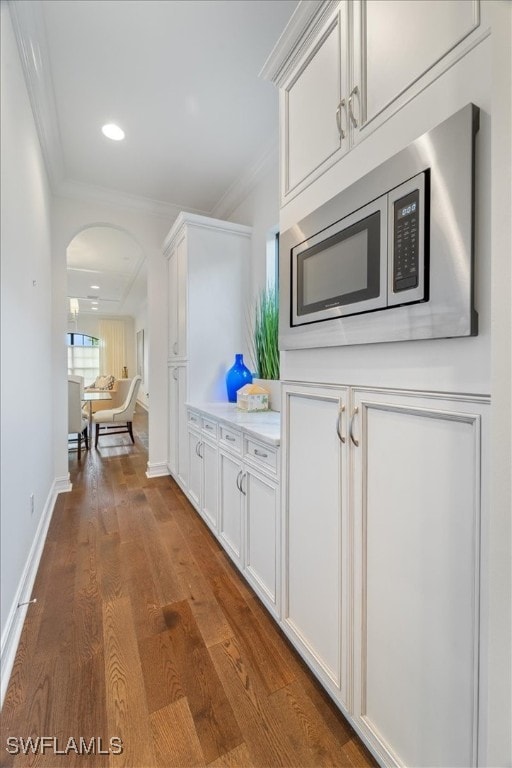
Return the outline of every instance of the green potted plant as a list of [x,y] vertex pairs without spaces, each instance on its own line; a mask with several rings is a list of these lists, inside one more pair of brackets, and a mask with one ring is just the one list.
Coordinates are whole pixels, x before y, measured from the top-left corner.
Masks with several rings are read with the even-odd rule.
[[278,299],[278,294],[275,288],[267,287],[261,291],[255,306],[252,337],[252,353],[257,372],[257,377],[263,380],[262,385],[270,391],[271,408],[279,411],[279,385],[273,386],[270,382],[279,380],[280,370],[280,363],[278,343],[279,310]]

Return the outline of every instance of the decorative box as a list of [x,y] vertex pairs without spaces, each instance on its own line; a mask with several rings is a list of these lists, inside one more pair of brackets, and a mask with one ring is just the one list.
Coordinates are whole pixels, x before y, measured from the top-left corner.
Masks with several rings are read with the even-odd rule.
[[262,387],[256,384],[246,384],[237,390],[237,408],[248,412],[269,410],[269,392]]

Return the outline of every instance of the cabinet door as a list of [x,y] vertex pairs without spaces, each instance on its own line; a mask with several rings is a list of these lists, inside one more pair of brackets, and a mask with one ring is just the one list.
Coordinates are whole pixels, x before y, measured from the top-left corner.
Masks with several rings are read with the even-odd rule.
[[401,0],[363,0],[354,4],[354,76],[356,83],[365,82],[365,103],[360,102],[357,93],[353,109],[361,129],[356,139],[364,136],[368,129],[375,127],[385,116],[389,116],[389,107],[393,112],[418,93],[441,72],[460,57],[462,48],[471,43],[466,39],[479,28],[480,20],[480,3],[476,0],[445,0],[438,2],[419,0],[408,2]]
[[187,358],[187,329],[188,281],[187,237],[185,234],[178,242],[176,247],[177,263],[177,312],[176,353],[179,358]]
[[178,433],[177,423],[178,405],[178,384],[177,379],[178,373],[175,367],[168,368],[168,411],[169,415],[168,430],[168,467],[171,474],[175,477],[177,473]]
[[168,354],[169,360],[172,361],[178,357],[178,287],[177,254],[175,248],[170,255],[168,262]]
[[344,106],[340,104],[342,99],[348,96],[346,89],[347,82],[345,40],[347,32],[347,3],[341,3],[340,7],[321,34],[317,42],[284,91],[284,134],[282,138],[284,145],[284,196],[289,193],[308,177],[315,173],[328,161],[333,162],[348,146],[346,101]]
[[207,441],[203,441],[201,450],[202,462],[202,488],[201,507],[202,513],[207,522],[213,529],[217,529],[218,503],[218,451],[216,446]]
[[278,488],[275,482],[248,469],[244,475],[242,487],[245,495],[245,573],[255,589],[272,612],[277,613],[277,601],[278,589],[277,580],[279,510]]
[[223,452],[219,452],[219,536],[227,552],[238,565],[242,566],[242,495],[239,487],[242,471],[242,466],[241,462]]
[[386,763],[415,766],[476,766],[477,704],[478,592],[481,418],[471,403],[357,392],[354,401],[357,411],[353,433],[359,445],[354,451],[355,555],[355,715],[368,738],[377,745]]
[[177,462],[176,470],[177,478],[183,487],[186,488],[188,484],[188,427],[186,407],[187,391],[187,368],[184,364],[174,368],[177,384],[177,409],[175,415],[175,427],[178,431]]
[[202,462],[201,453],[203,445],[199,433],[189,429],[188,436],[188,494],[196,509],[200,510],[201,500],[201,492]]
[[305,652],[309,661],[324,682],[338,699],[346,703],[347,689],[348,647],[347,641],[348,596],[348,516],[346,472],[346,442],[342,442],[338,434],[346,441],[344,419],[345,390],[294,386],[284,388],[284,432],[285,436],[283,468],[284,474],[284,530],[283,563],[284,595],[283,618],[292,637]]

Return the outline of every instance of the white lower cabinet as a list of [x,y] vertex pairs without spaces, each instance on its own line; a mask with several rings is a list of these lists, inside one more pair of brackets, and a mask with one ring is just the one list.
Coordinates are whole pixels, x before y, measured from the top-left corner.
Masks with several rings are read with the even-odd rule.
[[480,514],[482,442],[486,439],[488,398],[475,396],[446,396],[406,392],[285,384],[283,391],[283,572],[284,584],[283,627],[384,766],[477,766],[478,721]]
[[278,555],[279,541],[279,488],[275,480],[246,467],[242,486],[245,503],[245,550],[244,573],[257,593],[274,614],[278,614],[278,573],[277,569],[280,559]]
[[221,451],[219,458],[219,502],[220,508],[219,531],[219,537],[228,553],[241,569],[243,567],[242,554],[242,497],[240,487],[240,480],[242,476],[242,464],[241,460]]
[[480,473],[482,416],[476,403],[465,399],[410,397],[356,389],[353,399],[358,447],[354,451],[354,562],[355,584],[354,643],[355,657],[354,714],[359,726],[387,763],[411,766],[473,766],[477,764],[478,704]]
[[337,431],[346,440],[342,433],[347,397],[346,390],[297,386],[286,386],[282,394],[285,401],[283,417],[284,452],[283,461],[283,576],[284,580],[283,619],[288,634],[337,700],[347,708],[348,684],[347,622],[348,614],[348,539],[346,443],[342,442]]
[[216,531],[218,522],[218,452],[216,443],[201,433],[198,428],[201,419],[194,413],[188,412],[188,472],[189,478],[187,492],[190,499],[205,521],[212,530]]
[[279,612],[280,558],[280,518],[279,451],[277,447],[215,420],[189,408],[188,413],[188,450],[189,482],[186,491],[190,500],[218,538],[227,553],[241,571],[266,606],[277,617]]

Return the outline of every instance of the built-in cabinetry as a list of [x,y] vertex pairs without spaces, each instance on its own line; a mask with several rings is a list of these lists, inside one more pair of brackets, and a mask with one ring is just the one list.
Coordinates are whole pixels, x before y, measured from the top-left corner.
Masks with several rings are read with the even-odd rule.
[[188,442],[189,470],[188,483],[182,486],[194,506],[267,607],[277,617],[279,613],[280,529],[279,448],[279,413],[241,415],[229,404],[207,404],[188,408]]
[[402,0],[343,0],[339,2],[301,3],[262,71],[280,87],[280,148],[283,203],[300,192],[335,163],[356,144],[414,97],[488,33],[486,4],[475,0],[457,0],[434,3],[406,2]]
[[283,627],[384,765],[472,766],[477,765],[480,517],[481,456],[487,425],[488,398],[473,396],[454,396],[290,383],[283,388]]
[[190,398],[207,401],[226,400],[225,373],[233,363],[235,353],[244,351],[244,332],[246,320],[247,292],[247,280],[251,248],[251,228],[192,214],[180,213],[164,244],[164,252],[168,265],[168,469],[181,485],[188,486],[189,461],[189,439],[185,401]]

